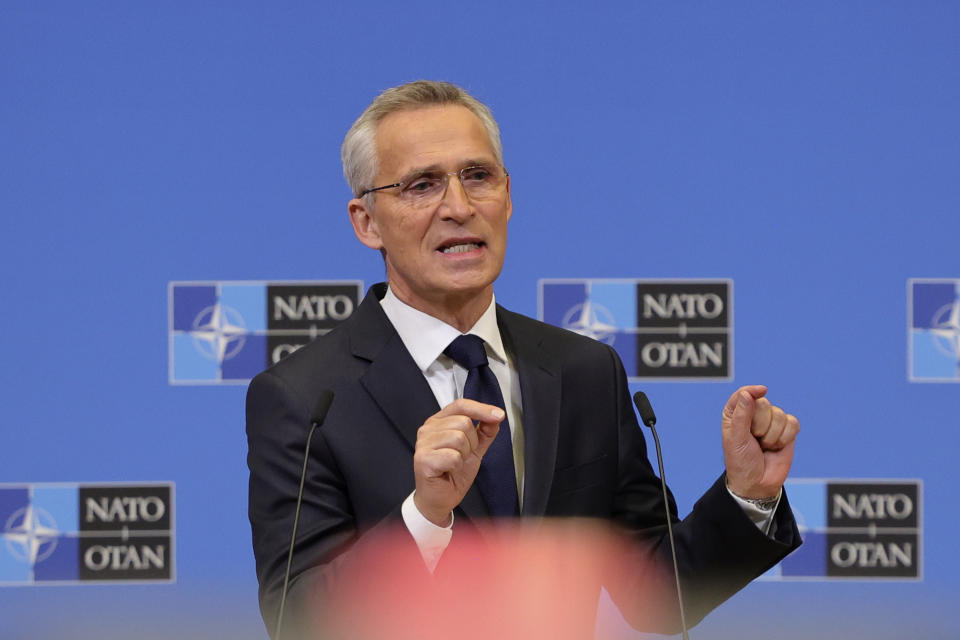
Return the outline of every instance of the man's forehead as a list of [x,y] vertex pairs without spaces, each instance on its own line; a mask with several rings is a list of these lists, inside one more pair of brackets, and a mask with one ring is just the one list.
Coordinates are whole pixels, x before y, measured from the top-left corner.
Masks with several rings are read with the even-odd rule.
[[495,155],[488,133],[479,117],[467,108],[460,105],[438,105],[394,112],[382,119],[377,128],[377,149],[381,170],[409,170],[444,168],[470,163],[494,161]]

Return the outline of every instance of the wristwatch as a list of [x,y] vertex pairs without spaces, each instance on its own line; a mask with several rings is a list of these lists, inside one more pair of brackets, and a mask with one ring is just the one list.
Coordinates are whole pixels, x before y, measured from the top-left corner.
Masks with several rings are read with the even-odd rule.
[[742,500],[764,511],[772,511],[776,506],[779,500],[779,495],[771,498],[762,498],[756,499],[737,496]]

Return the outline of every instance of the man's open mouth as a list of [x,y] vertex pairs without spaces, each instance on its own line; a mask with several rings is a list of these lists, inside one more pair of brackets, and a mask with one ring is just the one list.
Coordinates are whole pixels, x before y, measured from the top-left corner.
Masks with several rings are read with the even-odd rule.
[[448,254],[466,253],[480,248],[484,243],[470,242],[458,242],[451,244],[442,246],[439,250],[441,253]]

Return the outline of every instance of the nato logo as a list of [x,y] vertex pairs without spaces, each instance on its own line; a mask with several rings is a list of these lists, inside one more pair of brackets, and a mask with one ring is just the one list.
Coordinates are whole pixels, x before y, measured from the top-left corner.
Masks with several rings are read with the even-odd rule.
[[319,336],[326,333],[351,316],[359,303],[363,287],[362,281],[263,282],[239,281],[217,282],[169,282],[169,382],[176,385],[245,384],[258,373]]
[[772,580],[806,580],[863,579],[922,580],[922,526],[921,507],[922,485],[919,480],[905,479],[858,480],[842,479],[795,479],[787,481],[785,488],[803,540],[803,545],[788,556],[762,578]]
[[908,368],[908,379],[913,382],[960,382],[960,279],[910,279],[908,283]]
[[731,380],[733,376],[733,281],[727,280],[548,279],[541,279],[538,288],[538,316],[540,320],[579,333],[610,345],[617,351],[631,381],[658,379],[676,380],[693,379]]
[[0,586],[83,584],[110,582],[172,582],[174,577],[173,484],[0,484]]

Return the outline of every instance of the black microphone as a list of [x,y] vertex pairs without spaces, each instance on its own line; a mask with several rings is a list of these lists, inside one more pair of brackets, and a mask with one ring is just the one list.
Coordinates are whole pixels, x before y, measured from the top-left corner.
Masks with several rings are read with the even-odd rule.
[[320,393],[311,416],[311,427],[306,442],[304,458],[294,516],[291,539],[281,596],[280,606],[277,620],[275,638],[280,640],[281,636],[284,610],[288,588],[300,512],[309,456],[310,444],[315,431],[323,423],[334,398],[334,392],[323,389]]
[[689,640],[685,616],[685,611],[682,594],[675,548],[675,541],[672,529],[672,522],[669,510],[669,503],[660,443],[655,427],[656,417],[651,405],[645,393],[638,390],[634,395],[633,399],[643,424],[650,428],[654,438],[662,487],[670,547],[672,556],[674,573],[677,591],[683,640]]
[[652,429],[653,429],[656,423],[656,417],[648,398],[645,393],[641,391],[638,391],[634,394],[633,399],[643,424]]

